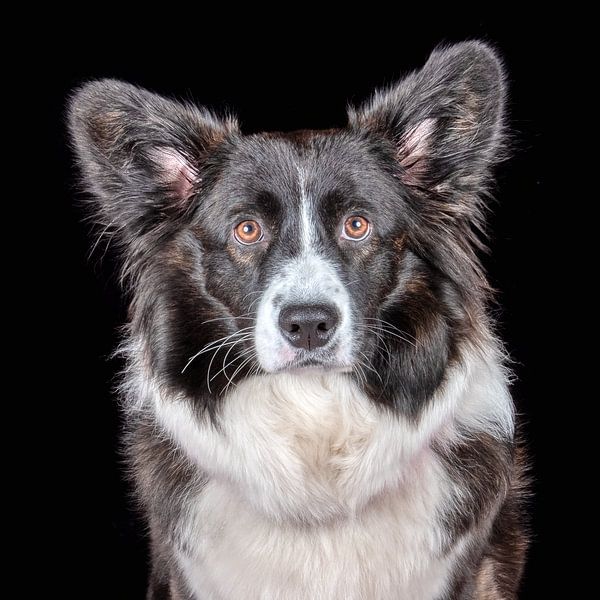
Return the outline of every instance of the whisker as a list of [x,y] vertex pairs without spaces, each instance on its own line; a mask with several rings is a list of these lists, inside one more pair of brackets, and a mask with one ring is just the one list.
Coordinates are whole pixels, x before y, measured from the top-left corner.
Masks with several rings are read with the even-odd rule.
[[366,367],[376,374],[380,381],[383,387],[384,384],[382,379],[379,373],[375,370],[373,366],[371,365],[370,360],[366,354],[364,352],[360,351],[360,353],[365,359],[367,361],[365,365],[361,360],[361,363]]
[[359,378],[359,382],[360,381],[366,386],[368,382],[367,383],[367,378],[363,367],[363,363],[360,361],[358,361],[355,366],[356,368],[356,373]]
[[[391,369],[391,352],[389,347],[383,334],[380,332],[372,328],[372,326],[358,325],[358,329],[372,333],[377,337],[380,343],[384,345],[387,357],[380,352],[386,359]],[[379,352],[380,350],[378,343],[376,347]],[[389,372],[388,375],[389,378]]]
[[211,350],[218,344],[222,341],[222,345],[229,340],[234,337],[240,335],[249,330],[253,329],[253,327],[246,327],[232,334],[223,337],[213,341],[204,346],[202,349],[191,357],[190,358],[180,373],[184,373],[189,366],[196,358],[202,354]]
[[409,339],[397,333],[381,328],[377,328],[381,331],[388,335],[395,337],[400,340],[407,343],[416,348],[416,343]]
[[415,337],[406,331],[402,330],[392,323],[386,320],[378,318],[370,318],[368,317],[364,320],[371,320],[376,321],[382,325],[386,326],[393,330],[397,331],[400,334],[407,336],[416,342],[417,341]]
[[[216,356],[223,346],[224,342],[216,349],[211,358],[208,366],[206,379],[207,383],[207,386],[209,393],[213,393],[210,386],[210,374],[213,362]],[[228,337],[230,338],[234,336],[238,335],[244,330],[240,330],[240,331]],[[250,328],[244,328],[247,329],[252,329]]]
[[[210,346],[205,348],[193,356],[197,357],[207,352],[213,351],[218,343],[218,342],[214,343],[210,343],[212,344]],[[238,343],[239,340],[235,339],[234,340],[226,341],[222,341],[224,342],[220,345],[223,347],[229,346],[229,345]],[[251,337],[246,337],[248,338],[243,338],[246,339],[251,339]]]
[[231,378],[233,380],[237,374],[243,367],[246,364],[251,360],[255,359],[257,356],[256,350],[250,353],[250,354],[246,359],[245,361],[240,364],[234,372]]
[[356,278],[356,279],[346,282],[345,284],[348,286],[358,282],[361,281],[361,278]]
[[253,300],[249,305],[249,308],[252,309],[253,309],[254,305],[261,299],[259,295],[258,297]]
[[356,374],[359,379],[359,381],[363,383],[365,385],[367,385],[367,380],[365,379],[364,372],[360,363],[356,363],[353,368],[356,369]]
[[[385,323],[385,325],[369,325],[367,326],[393,336],[399,339],[416,347],[416,338],[387,322],[382,321],[378,319],[367,318],[364,320],[372,320],[377,321],[381,323]],[[405,336],[409,336],[412,340],[407,337]]]
[[244,313],[243,315],[235,316],[219,317],[206,320],[202,322],[201,321],[201,325],[212,322],[220,321],[225,320],[234,320],[238,319],[249,320],[255,320],[257,319],[255,317],[247,316],[244,315],[249,315],[253,313]]
[[225,388],[222,390],[220,395],[224,394],[229,389],[230,385],[237,387],[237,384],[233,380],[237,374],[245,365],[256,357],[256,353],[252,351],[252,354],[247,358],[238,366],[233,374],[229,380]]
[[267,288],[263,288],[263,289],[252,291],[245,295],[242,299],[242,303],[250,296],[254,294],[259,294],[263,293],[266,289]]
[[[372,329],[369,330],[377,336],[380,343],[375,346],[377,351],[387,363],[388,367],[386,379],[386,384],[389,380],[390,374],[392,367],[392,354],[385,337],[380,333]],[[380,344],[384,347],[385,351],[385,355],[382,351]]]
[[[223,361],[223,365],[221,369],[217,373],[210,378],[212,382],[221,372],[225,372],[227,367],[235,363],[236,361],[245,356],[252,351],[252,348],[249,348],[244,351],[240,353],[229,362],[225,364],[228,356],[233,348],[234,348],[235,344],[230,347],[225,356]],[[236,344],[241,343],[244,339],[236,341]]]
[[[244,330],[239,330],[229,335],[221,337],[216,340],[210,342],[203,347],[197,354],[199,354],[212,349],[218,344],[243,333],[244,335],[248,335],[248,333],[245,333]],[[252,328],[251,327],[243,329],[247,330]]]

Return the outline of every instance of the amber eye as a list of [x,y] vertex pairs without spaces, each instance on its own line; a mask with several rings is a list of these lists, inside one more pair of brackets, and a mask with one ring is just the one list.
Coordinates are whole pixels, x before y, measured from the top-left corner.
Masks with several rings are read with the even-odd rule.
[[342,237],[354,241],[359,241],[365,239],[370,233],[371,228],[370,223],[364,216],[354,215],[346,219],[343,229]]
[[263,239],[263,234],[262,229],[259,223],[253,220],[246,220],[239,223],[234,230],[235,239],[242,244],[248,245],[256,243]]

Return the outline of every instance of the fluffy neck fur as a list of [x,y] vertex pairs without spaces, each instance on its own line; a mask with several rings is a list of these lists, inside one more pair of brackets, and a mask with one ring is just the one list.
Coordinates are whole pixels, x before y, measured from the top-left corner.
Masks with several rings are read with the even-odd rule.
[[[374,406],[347,374],[265,375],[242,380],[229,394],[216,423],[197,412],[185,398],[167,398],[145,373],[132,378],[129,392],[145,400],[130,405],[134,413],[150,413],[157,429],[193,466],[195,476],[169,534],[175,545],[178,568],[197,597],[341,598],[435,598],[450,586],[453,567],[464,558],[472,536],[468,533],[454,541],[444,526],[444,517],[461,498],[439,455],[439,450],[483,433],[501,441],[513,438],[512,407],[498,353],[483,354],[470,350],[448,376],[435,401],[414,421]],[[497,503],[486,518],[491,519],[499,508]],[[363,575],[346,575],[359,568]]]

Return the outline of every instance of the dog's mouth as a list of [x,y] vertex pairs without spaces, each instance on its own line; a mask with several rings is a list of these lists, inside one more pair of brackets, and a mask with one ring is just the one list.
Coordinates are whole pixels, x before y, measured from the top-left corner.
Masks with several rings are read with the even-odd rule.
[[276,373],[321,372],[348,372],[352,371],[352,365],[342,362],[336,357],[336,353],[329,351],[318,353],[313,352],[301,354],[277,369]]

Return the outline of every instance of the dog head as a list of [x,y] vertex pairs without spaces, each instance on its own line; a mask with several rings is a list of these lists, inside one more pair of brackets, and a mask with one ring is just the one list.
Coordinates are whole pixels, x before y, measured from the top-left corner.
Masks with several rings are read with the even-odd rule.
[[221,119],[206,110],[172,101],[125,83],[109,80],[88,83],[75,94],[70,105],[70,131],[101,231],[108,233],[122,251],[125,277],[132,292],[132,333],[155,380],[209,408],[240,377],[293,370],[334,370],[348,372],[379,402],[410,412],[418,411],[439,385],[450,362],[460,359],[461,344],[486,328],[482,311],[487,287],[476,254],[482,222],[482,200],[501,147],[504,89],[502,68],[494,52],[481,43],[469,42],[434,51],[424,67],[390,88],[376,93],[366,105],[350,111],[346,129],[243,136],[234,119]]

